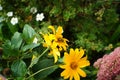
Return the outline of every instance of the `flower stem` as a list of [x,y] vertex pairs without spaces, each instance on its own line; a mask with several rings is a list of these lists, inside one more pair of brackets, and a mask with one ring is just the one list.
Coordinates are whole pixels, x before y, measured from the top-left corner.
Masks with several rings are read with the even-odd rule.
[[41,69],[38,71],[34,73],[25,79],[27,80],[37,74],[45,70],[55,67],[59,66],[58,65],[54,65],[52,66],[51,66]]
[[49,50],[49,47],[46,47],[48,48],[44,51],[43,52],[42,54],[37,57],[40,58]]
[[[42,54],[37,57],[38,61],[39,59],[40,58],[50,49],[48,48],[50,47],[46,48],[47,49],[42,52],[44,53],[40,53]],[[35,64],[33,64],[31,63],[28,68],[28,70]],[[37,63],[37,62],[36,61],[36,63]]]

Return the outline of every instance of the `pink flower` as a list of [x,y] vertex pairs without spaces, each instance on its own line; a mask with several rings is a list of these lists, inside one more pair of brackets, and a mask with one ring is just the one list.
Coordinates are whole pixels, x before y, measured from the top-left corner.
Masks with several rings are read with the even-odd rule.
[[94,64],[95,67],[98,68],[97,79],[95,80],[114,80],[116,76],[120,74],[120,47],[116,48],[115,50],[109,54],[104,55],[103,58],[98,59]]

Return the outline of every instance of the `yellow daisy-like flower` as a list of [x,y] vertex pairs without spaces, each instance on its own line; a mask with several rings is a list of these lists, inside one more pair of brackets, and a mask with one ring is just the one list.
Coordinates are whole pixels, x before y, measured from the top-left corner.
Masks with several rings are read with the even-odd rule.
[[62,77],[64,77],[64,79],[70,78],[68,79],[71,80],[74,78],[74,80],[80,80],[80,76],[85,77],[86,77],[86,73],[80,68],[82,68],[90,65],[90,63],[87,59],[87,57],[83,57],[84,53],[84,50],[82,49],[79,50],[78,48],[74,50],[72,48],[70,49],[70,53],[69,55],[66,51],[64,55],[64,61],[63,59],[64,64],[59,66],[63,69],[65,69],[61,74]]
[[53,34],[44,34],[43,37],[45,42],[43,44],[44,47],[49,47],[50,46],[51,48],[52,42],[55,38]]
[[54,62],[55,64],[60,56],[60,51],[62,50],[66,50],[67,45],[68,46],[67,42],[68,40],[62,37],[64,36],[62,36],[63,30],[61,26],[59,26],[56,31],[54,27],[55,26],[50,26],[47,28],[51,29],[53,33],[43,34],[42,33],[44,40],[43,47],[49,47],[50,48],[50,52],[49,55],[53,55],[54,59]]
[[57,30],[55,32],[55,30],[54,26],[50,26],[47,28],[50,28],[53,32],[53,33],[55,36],[55,40],[54,41],[57,45],[58,48],[61,52],[62,49],[66,50],[67,45],[68,47],[67,41],[68,41],[65,37],[64,39],[62,35],[63,31],[63,30],[61,26],[58,26]]

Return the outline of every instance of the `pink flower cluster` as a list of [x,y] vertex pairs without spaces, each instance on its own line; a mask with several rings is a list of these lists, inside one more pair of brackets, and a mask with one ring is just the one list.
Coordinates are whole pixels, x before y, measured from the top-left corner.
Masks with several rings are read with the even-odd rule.
[[94,67],[98,68],[97,79],[95,80],[115,80],[115,77],[118,75],[120,75],[120,47],[117,48],[112,52],[109,54],[104,55],[103,58],[98,59],[94,64]]

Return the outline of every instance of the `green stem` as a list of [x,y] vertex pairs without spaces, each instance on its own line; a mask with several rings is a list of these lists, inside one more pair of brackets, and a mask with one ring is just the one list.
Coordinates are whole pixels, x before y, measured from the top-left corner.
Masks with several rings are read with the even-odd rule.
[[51,66],[41,69],[38,71],[34,73],[25,79],[27,80],[37,74],[45,70],[55,67],[59,66],[58,65],[54,65],[52,66]]
[[40,58],[49,50],[49,47],[47,47],[47,48],[42,54],[37,57]]
[[[44,51],[43,52],[43,53],[37,57],[38,59],[42,57],[49,49],[49,47]],[[34,65],[32,64],[30,64],[28,68],[28,70]]]

